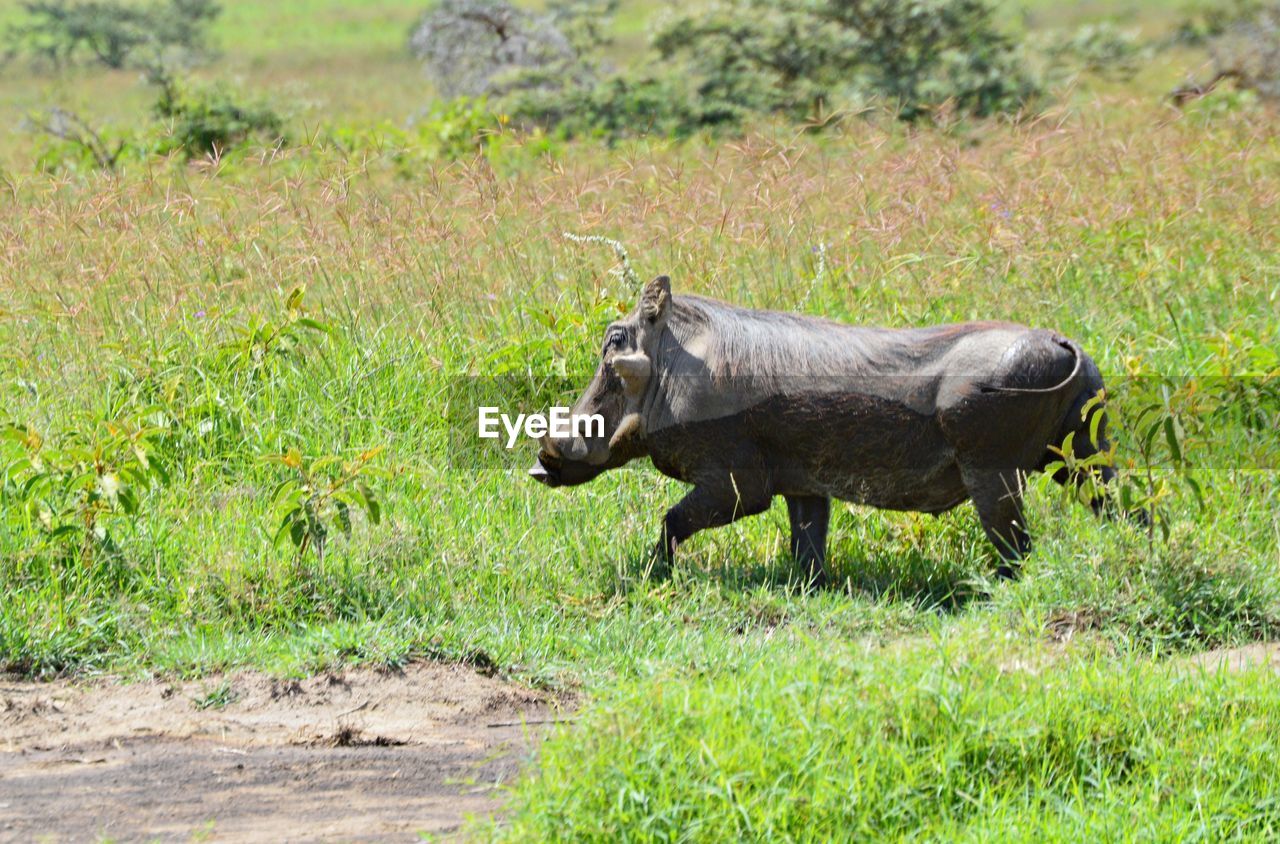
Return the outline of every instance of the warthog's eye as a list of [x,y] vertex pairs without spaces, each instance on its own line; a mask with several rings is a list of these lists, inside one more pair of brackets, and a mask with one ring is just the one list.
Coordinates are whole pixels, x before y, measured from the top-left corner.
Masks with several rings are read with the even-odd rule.
[[626,341],[626,333],[621,329],[616,328],[610,330],[606,336],[603,350],[606,351],[611,348],[620,346]]

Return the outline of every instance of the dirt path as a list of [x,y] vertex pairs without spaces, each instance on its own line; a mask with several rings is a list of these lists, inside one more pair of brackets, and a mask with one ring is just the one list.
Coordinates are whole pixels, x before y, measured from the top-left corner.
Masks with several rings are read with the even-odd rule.
[[1280,670],[1280,642],[1262,642],[1232,648],[1211,650],[1195,655],[1188,660],[1192,664],[1208,670],[1225,670],[1233,672],[1264,667]]
[[196,840],[213,841],[418,840],[418,832],[445,834],[457,830],[468,815],[488,815],[501,807],[499,786],[516,774],[546,724],[565,709],[547,695],[487,677],[465,667],[420,663],[394,674],[361,669],[284,682],[248,672],[180,683],[37,683],[0,678],[0,841]]

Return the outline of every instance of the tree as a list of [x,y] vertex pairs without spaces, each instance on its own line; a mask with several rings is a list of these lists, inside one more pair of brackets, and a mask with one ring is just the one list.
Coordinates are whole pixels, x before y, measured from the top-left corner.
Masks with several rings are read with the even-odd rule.
[[500,78],[520,70],[534,70],[564,63],[574,59],[575,52],[569,40],[556,26],[551,16],[517,8],[502,0],[443,0],[441,4],[422,18],[410,36],[410,50],[420,59],[441,93],[446,96],[479,95],[491,92]]
[[1280,99],[1280,3],[1274,2],[1257,9],[1251,10],[1223,26],[1207,43],[1214,73],[1205,83],[1190,82],[1174,90],[1170,96],[1175,104],[1180,105],[1209,93],[1224,81],[1230,80],[1239,88],[1253,91],[1260,97],[1274,102]]
[[168,54],[176,53],[188,58],[206,53],[205,38],[209,24],[221,13],[216,0],[159,0],[148,5],[111,0],[27,0],[21,4],[29,19],[10,28],[8,36],[13,52],[25,51],[50,60],[56,67],[71,62],[86,53],[103,66],[115,69],[125,68],[140,53],[145,53],[146,61],[156,61]]

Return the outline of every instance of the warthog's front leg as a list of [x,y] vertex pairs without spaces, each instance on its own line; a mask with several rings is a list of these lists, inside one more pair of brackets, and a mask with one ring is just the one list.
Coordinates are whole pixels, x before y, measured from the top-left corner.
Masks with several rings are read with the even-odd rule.
[[771,497],[765,490],[738,483],[736,476],[728,475],[724,484],[701,484],[696,486],[678,503],[668,511],[664,519],[662,532],[656,551],[654,574],[661,576],[669,574],[677,547],[698,531],[728,524],[740,518],[761,513],[768,509]]
[[785,496],[790,520],[792,557],[805,575],[810,586],[820,587],[826,584],[825,564],[827,535],[830,513],[830,499],[820,496]]

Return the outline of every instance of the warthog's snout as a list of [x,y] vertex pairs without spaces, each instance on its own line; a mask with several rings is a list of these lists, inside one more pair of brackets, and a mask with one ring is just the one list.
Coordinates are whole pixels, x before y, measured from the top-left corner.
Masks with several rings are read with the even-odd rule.
[[539,482],[550,487],[560,486],[559,468],[554,466],[549,467],[544,460],[544,456],[540,454],[528,472],[530,476]]
[[532,478],[549,487],[562,487],[573,486],[589,481],[605,470],[605,465],[572,460],[564,456],[554,447],[540,449],[536,460],[527,472]]

